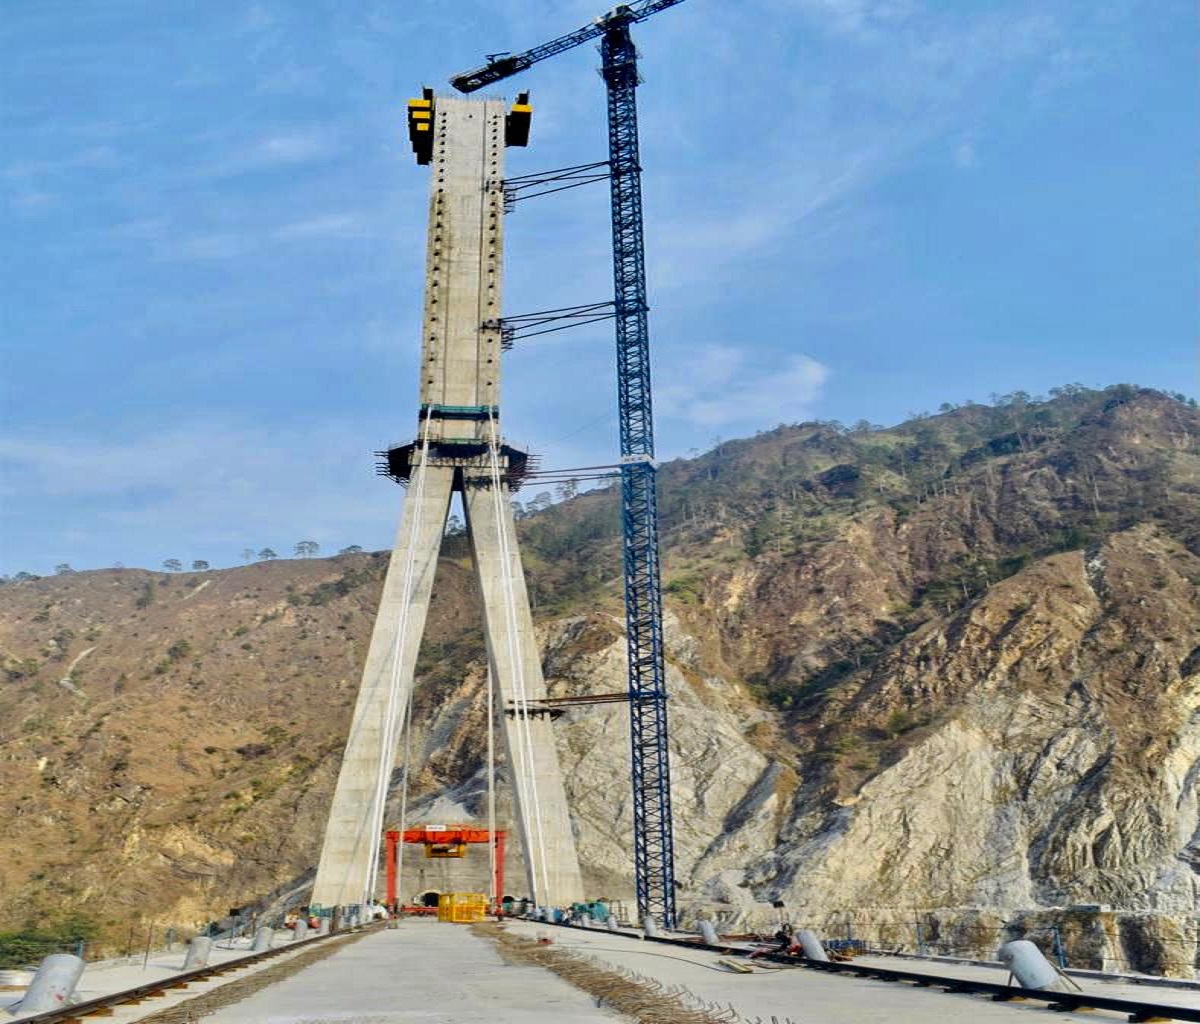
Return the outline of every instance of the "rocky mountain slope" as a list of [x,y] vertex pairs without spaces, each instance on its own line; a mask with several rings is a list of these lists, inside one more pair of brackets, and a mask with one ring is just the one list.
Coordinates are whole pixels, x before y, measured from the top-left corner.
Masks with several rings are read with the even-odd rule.
[[[664,466],[661,474],[677,850],[687,909],[720,913],[727,922],[762,923],[774,898],[819,927],[901,941],[967,948],[993,948],[1006,921],[1032,931],[1054,927],[1087,963],[1189,971],[1195,967],[1200,874],[1200,415],[1186,401],[1125,385],[1100,391],[1067,387],[1046,402],[1019,395],[916,419],[895,428],[789,425]],[[314,863],[385,561],[367,553],[179,575],[112,569],[0,586],[0,782],[10,822],[0,849],[0,914],[13,924],[36,912],[87,908],[113,930],[134,919],[190,924],[293,880]],[[553,693],[611,692],[623,688],[618,521],[612,492],[590,492],[523,516],[520,526]],[[441,566],[418,690],[416,813],[445,818],[481,812],[482,648],[465,549],[452,537]],[[630,890],[626,709],[613,705],[568,711],[557,727],[587,876],[597,893]],[[1114,913],[1062,914],[1051,907],[1110,904]]]

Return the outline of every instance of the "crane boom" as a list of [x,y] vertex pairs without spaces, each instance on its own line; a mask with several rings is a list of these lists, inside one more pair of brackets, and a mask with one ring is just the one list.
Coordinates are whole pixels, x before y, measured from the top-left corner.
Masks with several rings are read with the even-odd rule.
[[633,4],[619,5],[607,14],[596,19],[593,23],[561,37],[516,55],[502,54],[495,57],[482,67],[455,76],[449,81],[453,87],[463,93],[470,93],[520,72],[540,61],[604,35],[609,25],[617,21],[624,21],[628,24],[643,21],[659,11],[681,3],[683,0],[637,0]]
[[607,99],[619,415],[620,431],[623,550],[631,742],[635,879],[639,916],[653,916],[668,929],[676,925],[673,834],[658,532],[656,465],[654,443],[636,93],[638,82],[637,55],[629,27],[683,0],[643,0],[617,7],[584,28],[520,54],[497,56],[487,66],[451,78],[453,87],[467,93],[517,73],[539,61],[599,37]]

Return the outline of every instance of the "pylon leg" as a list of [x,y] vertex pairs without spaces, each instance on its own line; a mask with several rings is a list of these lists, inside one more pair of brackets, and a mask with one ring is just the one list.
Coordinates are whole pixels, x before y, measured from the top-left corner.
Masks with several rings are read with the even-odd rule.
[[[563,906],[583,896],[577,853],[550,718],[544,714],[526,717],[518,702],[544,698],[545,688],[507,488],[495,494],[490,477],[467,477],[464,489],[464,504],[484,613],[488,652],[500,699],[499,712],[504,715],[505,747],[509,764],[530,894],[541,905]],[[519,733],[526,733],[531,741],[527,763],[519,755]],[[517,781],[523,771],[533,783],[528,790]]]
[[[371,895],[366,890],[381,839],[380,830],[376,827],[381,763],[386,757],[384,772],[390,776],[396,750],[383,751],[395,655],[399,657],[398,688],[392,701],[396,737],[400,736],[426,619],[436,566],[449,507],[454,471],[452,467],[432,465],[425,469],[422,483],[419,469],[409,487],[385,581],[328,823],[311,901],[324,907],[358,904]],[[397,653],[397,637],[403,626],[403,640]]]

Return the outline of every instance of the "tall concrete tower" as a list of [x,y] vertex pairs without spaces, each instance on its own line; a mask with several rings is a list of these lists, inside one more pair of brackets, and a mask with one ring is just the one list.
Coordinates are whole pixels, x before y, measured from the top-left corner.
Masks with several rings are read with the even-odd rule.
[[545,693],[509,496],[525,472],[526,455],[503,443],[499,431],[500,333],[505,146],[527,144],[531,111],[524,94],[509,111],[503,101],[435,97],[430,89],[409,104],[409,132],[418,163],[432,166],[417,441],[387,451],[386,473],[408,486],[317,869],[312,902],[323,906],[358,904],[370,898],[382,833],[384,803],[412,686],[451,495],[461,493],[483,612],[489,662],[506,713],[504,734],[530,894],[541,904],[562,905],[583,896],[575,844],[549,718],[525,709]]

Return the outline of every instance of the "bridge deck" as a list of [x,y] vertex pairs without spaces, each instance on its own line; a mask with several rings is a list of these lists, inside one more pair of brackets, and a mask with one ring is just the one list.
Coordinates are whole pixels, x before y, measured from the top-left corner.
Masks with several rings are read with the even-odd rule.
[[[733,1006],[745,1019],[819,1021],[823,1024],[902,1024],[943,1020],[985,1024],[989,1022],[1084,1021],[1125,1021],[1125,1016],[1101,1010],[1090,1012],[1050,1012],[1042,1002],[993,1002],[985,997],[803,969],[763,965],[752,975],[720,972],[717,953],[648,943],[621,934],[514,922],[508,928],[530,938],[541,929],[559,946],[588,955],[600,961],[651,976],[666,985],[684,986],[702,1000]],[[1195,1008],[1200,992],[1151,988],[1127,984],[1084,983],[1085,990],[1111,996]],[[1004,984],[1004,972],[984,967],[922,963],[918,969],[950,978],[974,977]],[[888,958],[863,958],[862,962],[905,968],[913,965]]]
[[359,1024],[390,1024],[394,1022],[452,1022],[460,1024],[611,1024],[621,1018],[596,1008],[592,998],[542,968],[507,965],[490,941],[477,937],[465,926],[440,923],[426,919],[409,919],[394,929],[375,932],[291,977],[203,1018],[205,1024],[318,1024],[355,1021]]
[[[328,1024],[353,1021],[363,1024],[389,1024],[394,1021],[481,1022],[611,1022],[623,1018],[595,1007],[593,998],[541,967],[507,965],[489,939],[479,937],[466,927],[410,918],[396,928],[298,945],[265,964],[247,964],[225,979],[203,979],[178,992],[168,987],[182,960],[182,952],[153,958],[148,965],[91,965],[80,988],[83,998],[153,982],[162,986],[166,997],[117,1006],[109,1019],[116,1024],[131,1024],[170,1007],[175,1019],[191,1019],[185,1000],[201,995],[201,1003],[225,983],[252,976],[272,963],[285,965],[308,949],[329,951],[288,978],[262,978],[263,987],[251,994],[230,991],[221,1009],[195,1004],[206,1022],[244,1024]],[[1044,1002],[994,1003],[984,996],[792,967],[755,960],[752,975],[722,970],[722,954],[710,950],[647,942],[632,934],[558,927],[513,921],[504,926],[508,934],[530,939],[543,934],[555,948],[577,951],[602,966],[626,969],[654,979],[665,988],[682,988],[701,1001],[734,1007],[743,1020],[820,1021],[824,1024],[899,1024],[936,1019],[1020,1024],[1021,1020],[1125,1020],[1125,1015],[1103,1010],[1049,1014]],[[1200,1001],[1197,990],[1105,982],[1080,978],[1084,990],[1096,995],[1192,1008],[1191,1020]],[[974,979],[1003,984],[1003,971],[979,965],[898,961],[894,958],[862,957],[855,963],[905,969],[911,967],[949,979]],[[215,949],[213,963],[229,962],[248,951]],[[0,993],[0,1016],[4,1007],[17,994]]]

